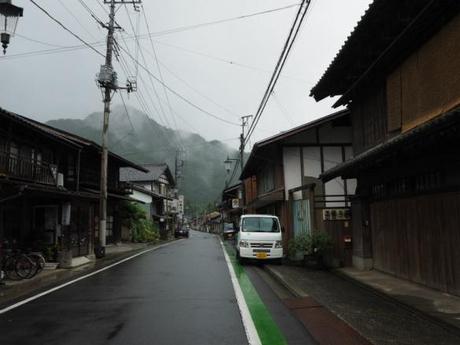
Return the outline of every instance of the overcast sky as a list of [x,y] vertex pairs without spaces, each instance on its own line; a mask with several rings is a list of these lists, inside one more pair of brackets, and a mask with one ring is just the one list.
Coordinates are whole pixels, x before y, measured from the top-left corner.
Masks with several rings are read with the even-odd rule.
[[[170,29],[240,16],[295,4],[296,0],[144,0],[143,4],[159,61],[164,82],[184,97],[205,110],[229,121],[238,123],[240,115],[255,114],[298,8],[296,7],[248,18],[171,33],[163,32]],[[82,45],[79,41],[51,20],[28,0],[13,0],[13,3],[24,8],[24,17],[20,19],[16,36],[12,38],[5,57],[0,58],[0,107],[42,121],[59,118],[82,118],[92,112],[103,110],[101,93],[94,80],[104,58],[87,48],[63,52],[56,48]],[[333,100],[327,100],[317,103],[308,96],[311,88],[319,79],[372,0],[313,0],[303,27],[272,97],[250,143],[331,113]],[[165,92],[159,83],[153,82],[159,101],[147,74],[140,67],[137,78],[140,92],[136,95],[125,96],[126,103],[136,108],[148,110],[151,117],[163,125],[199,133],[209,140],[218,138],[235,147],[240,128],[217,120],[192,107],[173,94],[168,93],[173,115],[167,104]],[[101,29],[83,6],[85,4],[100,18],[106,21],[107,17],[102,0],[39,0],[40,4],[70,29],[105,54],[104,40],[107,30]],[[131,6],[118,8],[117,21],[125,29],[116,36],[123,47],[122,35],[131,55],[144,65],[142,54],[137,52],[129,17],[136,31],[142,37],[139,41],[148,68],[155,76],[160,77],[155,61],[150,40],[141,35],[148,33],[142,12],[138,14]],[[122,52],[131,74],[136,75],[135,63],[127,54]],[[120,63],[114,62],[120,83],[124,83],[126,76]],[[121,104],[121,96],[115,95],[113,104]],[[28,55],[19,55],[30,52],[38,52]]]

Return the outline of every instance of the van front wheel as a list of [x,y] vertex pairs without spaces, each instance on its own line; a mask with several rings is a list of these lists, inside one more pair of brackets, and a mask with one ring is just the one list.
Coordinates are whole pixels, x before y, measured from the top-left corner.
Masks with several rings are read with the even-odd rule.
[[239,250],[237,250],[236,253],[236,258],[239,264],[242,265],[244,264],[244,259],[242,258],[241,257],[239,253]]

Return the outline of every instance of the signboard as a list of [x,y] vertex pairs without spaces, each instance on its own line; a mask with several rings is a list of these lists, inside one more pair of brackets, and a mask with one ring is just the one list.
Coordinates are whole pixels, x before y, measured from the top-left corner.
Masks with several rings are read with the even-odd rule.
[[234,209],[239,208],[239,199],[232,199],[232,208]]
[[330,209],[324,209],[322,210],[323,216],[323,220],[350,220],[351,218],[351,210],[348,208],[332,208]]

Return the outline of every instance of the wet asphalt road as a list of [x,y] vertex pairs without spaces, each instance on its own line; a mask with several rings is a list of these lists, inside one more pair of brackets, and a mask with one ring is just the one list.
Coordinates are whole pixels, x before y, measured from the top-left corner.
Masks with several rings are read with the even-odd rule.
[[247,344],[246,337],[225,260],[217,237],[207,234],[192,232],[190,238],[145,254],[24,305],[0,316],[0,345],[54,344],[65,345],[97,345],[101,344],[122,345],[172,344],[201,345],[207,344],[232,345]]

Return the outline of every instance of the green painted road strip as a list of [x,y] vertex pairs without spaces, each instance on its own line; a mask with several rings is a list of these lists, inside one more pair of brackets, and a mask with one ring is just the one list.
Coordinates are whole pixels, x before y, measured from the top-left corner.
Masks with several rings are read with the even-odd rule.
[[283,335],[271,316],[265,305],[251,282],[244,269],[236,260],[234,248],[226,243],[224,243],[225,248],[235,272],[238,281],[242,291],[253,321],[260,339],[263,345],[288,345]]

